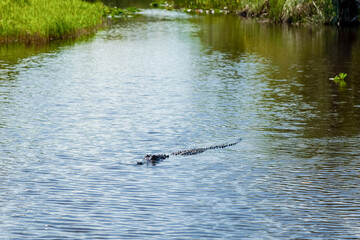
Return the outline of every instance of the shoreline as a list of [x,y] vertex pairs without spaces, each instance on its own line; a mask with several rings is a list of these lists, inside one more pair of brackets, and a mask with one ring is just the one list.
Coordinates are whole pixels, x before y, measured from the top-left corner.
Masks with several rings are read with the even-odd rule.
[[301,24],[319,24],[326,25],[349,26],[356,26],[360,25],[360,0],[356,2],[348,0],[342,0],[342,2],[337,4],[326,1],[315,0],[311,1],[283,0],[278,1],[270,0],[256,1],[252,0],[234,1],[223,2],[214,0],[196,0],[188,3],[187,0],[172,0],[171,3],[161,1],[151,3],[152,8],[161,8],[169,10],[180,10],[188,13],[199,14],[231,14],[246,18],[258,20],[263,22],[276,23]]
[[51,41],[60,40],[74,39],[79,38],[83,36],[90,35],[95,33],[99,30],[107,26],[108,23],[103,22],[105,23],[102,23],[97,26],[91,27],[84,29],[80,29],[71,32],[65,33],[59,36],[43,36],[36,34],[32,35],[28,34],[17,36],[9,36],[11,37],[4,36],[0,36],[0,44],[22,43],[29,44],[43,44],[47,43]]
[[[80,0],[73,0],[68,3],[57,3],[53,0],[20,0],[16,2],[9,1],[5,3],[0,11],[0,44],[19,42],[31,44],[32,43],[46,43],[50,41],[62,39],[74,39],[84,35],[90,35],[109,25],[112,17],[125,16],[134,14],[139,10],[135,8],[121,9],[109,7],[100,2],[93,3]],[[321,5],[312,1],[300,4],[292,4],[288,3],[297,1],[284,1],[280,5],[280,1],[266,0],[250,5],[253,0],[245,0],[240,3],[236,0],[232,4],[226,6],[224,2],[214,2],[214,0],[196,0],[190,4],[185,0],[173,0],[172,4],[165,2],[152,2],[150,7],[171,10],[183,11],[192,14],[227,14],[239,16],[246,19],[253,19],[260,22],[273,23],[285,23],[297,25],[322,25],[345,26],[354,25],[358,26],[360,23],[360,0],[358,5],[345,4],[337,6],[339,10],[332,6]]]

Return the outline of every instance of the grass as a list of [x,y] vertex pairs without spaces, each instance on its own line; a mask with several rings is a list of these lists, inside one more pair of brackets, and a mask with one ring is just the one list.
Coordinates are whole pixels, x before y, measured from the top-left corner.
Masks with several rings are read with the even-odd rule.
[[104,10],[104,5],[99,2],[93,3],[85,2],[81,0],[64,0],[60,1],[56,0],[0,0],[0,42],[23,41],[48,41],[52,39],[69,38],[74,37],[77,35],[93,31],[97,27],[103,22]]

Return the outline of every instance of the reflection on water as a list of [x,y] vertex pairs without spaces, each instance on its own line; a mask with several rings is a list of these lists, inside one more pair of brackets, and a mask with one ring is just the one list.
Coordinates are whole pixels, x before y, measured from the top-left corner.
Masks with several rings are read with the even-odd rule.
[[[262,104],[269,121],[273,120],[278,124],[285,124],[288,119],[292,126],[285,126],[286,131],[293,126],[293,120],[301,118],[302,132],[310,137],[322,137],[337,135],[357,135],[359,131],[360,104],[359,87],[359,73],[360,59],[357,53],[360,48],[360,32],[355,29],[338,29],[322,27],[294,27],[264,24],[240,21],[234,21],[232,16],[220,17],[206,16],[202,18],[196,18],[196,22],[200,22],[202,27],[199,33],[200,39],[213,50],[228,53],[229,62],[233,63],[249,52],[259,54],[263,60],[269,61],[263,70],[262,82],[266,79],[267,86],[262,88],[263,100]],[[329,77],[334,76],[340,72],[350,73],[347,89],[342,91],[335,85],[329,81]],[[288,109],[283,113],[281,109]]]
[[[148,8],[150,7],[150,3],[155,2],[151,0],[102,0],[101,3],[102,1],[105,5],[113,7],[125,8],[129,7],[144,8]],[[97,0],[88,0],[91,2],[95,2]]]
[[[0,46],[0,237],[7,239],[130,239],[338,239],[360,239],[359,142],[359,74],[359,30],[344,29],[277,26],[244,21],[232,16],[200,16],[157,10],[144,10],[140,17],[120,21],[89,40],[58,46],[28,47]],[[240,144],[229,148],[208,151],[196,156],[173,156],[156,166],[139,166],[135,163],[148,153],[168,153],[179,150],[229,142],[240,137],[244,138]],[[347,89],[339,89],[329,78],[340,72],[349,73]]]

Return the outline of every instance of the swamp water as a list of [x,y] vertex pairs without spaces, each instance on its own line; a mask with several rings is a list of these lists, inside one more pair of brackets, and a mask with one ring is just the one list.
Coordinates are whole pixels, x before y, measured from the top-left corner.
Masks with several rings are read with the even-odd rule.
[[[360,239],[360,32],[356,29],[292,27],[242,21],[233,16],[199,16],[161,10],[144,10],[140,17],[121,20],[87,40],[70,43],[54,43],[45,47],[35,47],[0,45],[0,239]],[[223,149],[210,150],[195,156],[173,156],[155,166],[137,165],[145,154],[158,154],[231,142],[241,137],[243,141],[238,145]],[[341,89],[328,79],[341,72],[348,73],[347,86]]]

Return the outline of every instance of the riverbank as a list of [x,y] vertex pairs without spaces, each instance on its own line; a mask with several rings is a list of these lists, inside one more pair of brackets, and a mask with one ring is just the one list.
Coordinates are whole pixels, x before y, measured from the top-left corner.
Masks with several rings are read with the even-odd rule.
[[58,39],[73,38],[79,35],[87,34],[96,30],[103,22],[103,17],[104,5],[101,3],[91,3],[78,0],[59,1],[49,0],[20,0],[16,1],[4,0],[0,0],[0,14],[1,18],[0,23],[0,42],[12,42],[16,41],[37,42],[46,42],[53,39]]
[[337,1],[331,0],[253,0],[229,0],[225,1],[219,0],[173,0],[169,6],[179,9],[184,8],[186,12],[205,13],[230,13],[239,15],[245,17],[256,18],[262,20],[274,22],[301,23],[316,23],[338,25],[359,25],[359,17],[360,1],[344,0]]

